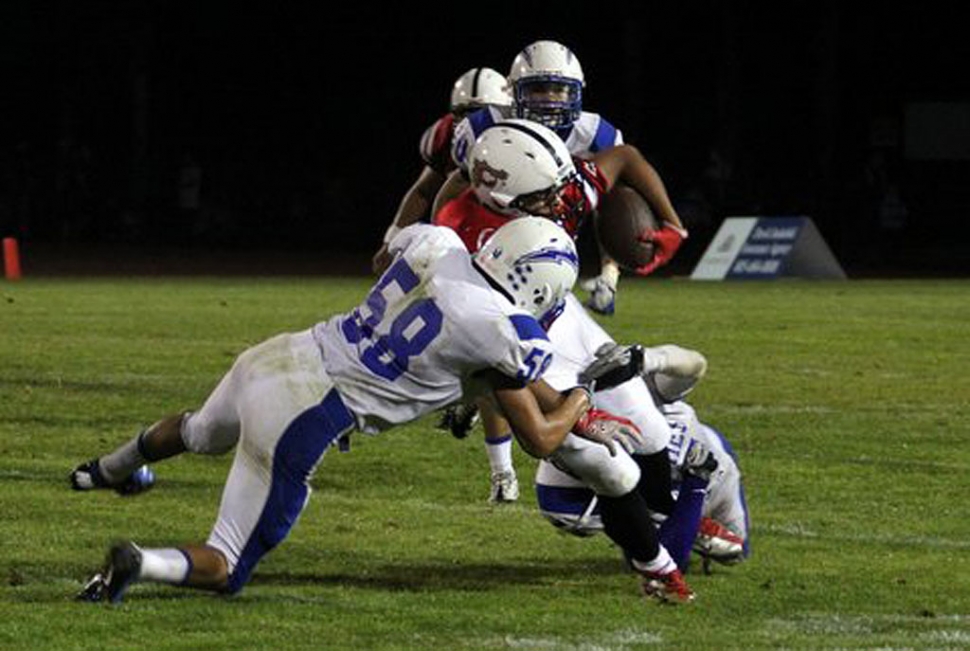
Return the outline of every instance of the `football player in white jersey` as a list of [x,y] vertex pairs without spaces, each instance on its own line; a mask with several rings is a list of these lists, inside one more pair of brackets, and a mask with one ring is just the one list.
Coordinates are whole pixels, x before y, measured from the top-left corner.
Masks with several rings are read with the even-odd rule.
[[562,229],[544,218],[525,218],[502,228],[474,259],[451,230],[427,225],[411,225],[391,241],[395,260],[361,304],[349,313],[337,315],[301,332],[281,334],[243,352],[199,410],[168,416],[113,452],[72,472],[74,488],[112,487],[148,461],[169,457],[184,451],[213,455],[236,449],[215,524],[206,543],[145,550],[130,542],[112,545],[104,571],[92,577],[79,597],[94,601],[119,602],[132,582],[151,581],[232,593],[242,589],[258,561],[285,538],[305,506],[310,492],[309,480],[328,448],[354,431],[377,433],[413,420],[466,396],[487,396],[509,420],[524,450],[540,458],[555,453],[566,437],[588,436],[616,454],[616,447],[636,444],[639,434],[629,422],[591,408],[590,392],[581,386],[560,394],[540,380],[553,355],[543,327],[562,310],[563,298],[575,282],[579,262],[571,239]]
[[[687,572],[692,547],[705,560],[705,569],[709,560],[729,565],[744,560],[750,553],[748,540],[749,518],[740,469],[733,447],[720,432],[698,420],[696,413],[683,399],[702,374],[682,374],[677,378],[664,373],[649,373],[644,376],[655,400],[660,406],[671,428],[671,436],[667,448],[672,470],[672,486],[676,517],[658,517],[660,539],[683,572]],[[558,468],[547,460],[540,460],[536,475],[536,492],[540,513],[556,527],[580,537],[592,536],[604,529],[596,494],[581,481]],[[697,466],[698,456],[709,450],[716,464]],[[698,355],[696,351],[684,351]]]
[[432,203],[437,193],[454,167],[451,151],[455,125],[470,113],[486,107],[493,107],[499,111],[511,111],[512,97],[506,77],[492,68],[479,67],[469,69],[454,82],[450,99],[449,112],[439,118],[425,130],[420,140],[419,151],[424,165],[418,177],[403,196],[391,223],[386,230],[381,246],[372,259],[372,267],[375,273],[381,274],[391,262],[387,244],[402,228],[422,220],[427,221]]
[[[540,40],[527,45],[513,60],[508,77],[512,87],[514,116],[542,124],[554,130],[574,156],[587,159],[602,151],[623,144],[622,132],[600,114],[583,110],[583,92],[586,84],[583,69],[576,55],[564,44],[549,40]],[[654,260],[636,273],[646,275],[671,259],[687,234],[657,175],[659,188],[649,196],[660,198],[650,204],[659,221],[666,225],[663,235],[667,241],[658,249]],[[485,129],[508,116],[505,108],[487,108],[472,113],[456,125],[452,156],[459,169],[466,167],[469,152]],[[599,275],[584,282],[582,288],[591,293],[584,304],[595,312],[608,315],[614,313],[616,291],[621,272],[618,264],[601,249],[601,271]],[[456,176],[446,187],[444,197],[454,196],[462,183]]]

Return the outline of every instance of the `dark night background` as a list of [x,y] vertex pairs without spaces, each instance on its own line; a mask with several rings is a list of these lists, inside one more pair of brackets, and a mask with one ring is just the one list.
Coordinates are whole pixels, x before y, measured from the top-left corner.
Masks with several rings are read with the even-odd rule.
[[[586,109],[602,113],[657,166],[694,237],[668,273],[689,270],[724,215],[811,215],[849,274],[970,275],[970,239],[964,233],[970,205],[970,46],[956,4],[837,2],[521,3],[464,6],[459,17],[456,4],[377,7],[369,3],[263,2],[62,2],[3,2],[0,12],[0,236],[17,235],[26,251],[50,248],[103,251],[151,246],[191,251],[270,250],[326,261],[356,255],[362,272],[403,194],[421,169],[416,145],[423,129],[446,110],[452,82],[470,66],[489,66],[505,73],[518,50],[540,37],[558,40],[572,47],[587,73]],[[199,211],[180,210],[178,184],[192,160],[201,172]]]

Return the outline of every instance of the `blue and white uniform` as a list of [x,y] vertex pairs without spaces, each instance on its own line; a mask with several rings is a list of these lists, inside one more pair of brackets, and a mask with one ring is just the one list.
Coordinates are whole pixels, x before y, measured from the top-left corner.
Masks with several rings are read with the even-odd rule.
[[225,488],[217,520],[207,543],[224,554],[229,564],[230,592],[242,588],[259,559],[286,537],[309,498],[309,479],[329,446],[354,430],[375,433],[415,419],[465,397],[473,397],[477,371],[496,370],[525,384],[538,378],[551,361],[552,351],[545,333],[536,320],[495,291],[472,266],[468,252],[451,229],[420,224],[402,230],[390,243],[390,252],[398,256],[361,305],[349,313],[337,315],[305,331],[276,336],[242,353],[200,410],[183,419],[182,437],[190,451],[217,454],[236,446],[235,458]]
[[[714,455],[719,465],[709,481],[702,509],[698,516],[712,518],[745,540],[746,551],[749,527],[749,519],[740,470],[732,448],[725,438],[713,428],[698,421],[693,408],[680,401],[661,407],[670,425],[671,434],[668,449],[673,475],[673,485],[676,491],[683,477],[681,470],[690,439],[696,439],[706,446]],[[577,535],[588,536],[601,531],[603,526],[594,492],[582,481],[564,472],[550,463],[543,461],[538,466],[535,482],[540,512],[555,525]]]
[[[571,154],[579,158],[588,159],[598,152],[623,144],[622,132],[606,119],[596,113],[583,111],[577,120],[565,129],[556,130]],[[455,164],[464,170],[468,155],[476,141],[483,131],[508,117],[504,112],[494,107],[486,107],[470,114],[455,126],[452,150],[452,157]]]
[[[579,374],[596,359],[596,350],[613,339],[588,313],[573,293],[566,295],[565,309],[547,333],[556,353],[543,378],[553,388],[563,392],[577,385]],[[580,480],[597,494],[612,497],[619,497],[633,490],[640,480],[641,472],[639,465],[625,450],[619,449],[613,457],[604,446],[584,438],[570,435],[553,455],[539,462],[540,467],[557,466]],[[636,452],[643,454],[653,454],[664,450],[670,438],[670,428],[663,415],[655,405],[646,384],[638,380],[623,383],[611,389],[594,392],[593,403],[595,407],[632,421],[640,431],[643,438]]]
[[672,484],[676,492],[683,478],[681,470],[690,440],[698,440],[712,453],[719,464],[709,479],[702,515],[717,521],[745,540],[746,549],[749,529],[749,516],[737,457],[729,441],[716,429],[699,421],[693,408],[685,402],[677,401],[660,407],[671,426],[671,439],[668,449],[672,470]]

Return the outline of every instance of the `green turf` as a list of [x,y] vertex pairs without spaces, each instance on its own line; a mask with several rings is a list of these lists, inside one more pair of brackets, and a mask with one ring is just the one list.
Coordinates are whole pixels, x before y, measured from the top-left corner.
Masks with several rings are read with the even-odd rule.
[[753,557],[744,565],[689,576],[699,598],[691,607],[670,608],[642,601],[605,537],[581,540],[558,534],[538,516],[528,486],[535,461],[515,450],[525,495],[518,505],[493,509],[485,503],[488,473],[480,437],[459,442],[433,429],[433,418],[374,438],[359,436],[351,454],[329,453],[314,480],[315,494],[293,535],[258,567],[251,585],[232,599],[162,586],[136,585],[120,608],[73,602],[72,597],[113,540],[127,536],[150,545],[203,540],[212,524],[229,458],[184,457],[158,466],[158,490],[133,499],[69,492],[65,474],[75,464],[111,448],[160,415],[198,405],[241,349],[279,331],[300,329],[364,296],[366,279],[30,280],[0,284],[0,649],[281,649],[631,651],[642,649],[970,649],[970,343],[970,283],[963,281],[891,281],[723,283],[624,279],[615,317],[601,320],[620,341],[677,342],[706,352],[711,370],[691,399],[703,418],[730,436],[742,460],[753,523]]

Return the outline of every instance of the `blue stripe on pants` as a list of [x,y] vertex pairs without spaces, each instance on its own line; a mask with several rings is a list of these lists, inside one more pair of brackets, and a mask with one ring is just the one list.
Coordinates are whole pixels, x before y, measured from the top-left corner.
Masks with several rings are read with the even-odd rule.
[[[538,505],[540,509],[546,512],[580,516],[585,513],[595,495],[591,489],[583,487],[572,487],[552,486],[541,484],[535,484]],[[591,514],[599,515],[598,505]]]
[[271,484],[267,499],[255,528],[243,550],[236,566],[229,578],[227,592],[237,593],[248,580],[252,571],[261,558],[283,540],[294,525],[305,505],[309,491],[307,483],[312,471],[329,446],[341,435],[355,427],[356,421],[335,390],[330,390],[320,404],[303,412],[290,423],[277,443],[274,455]]

